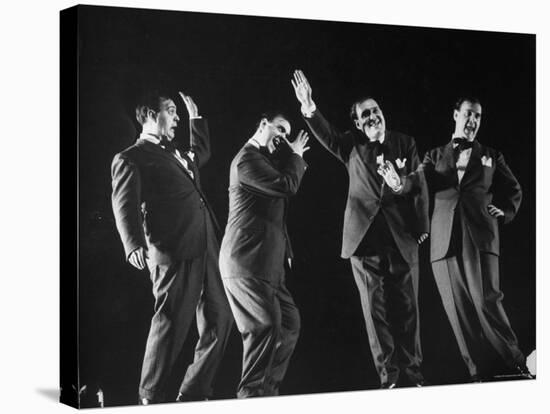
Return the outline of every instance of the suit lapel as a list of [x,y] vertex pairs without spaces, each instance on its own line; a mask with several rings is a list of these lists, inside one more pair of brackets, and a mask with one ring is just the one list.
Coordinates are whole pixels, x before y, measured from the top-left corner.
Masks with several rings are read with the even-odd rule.
[[448,175],[453,183],[455,187],[458,187],[458,178],[457,174],[456,163],[453,146],[452,147],[452,142],[450,142],[442,148],[442,153],[440,162],[442,165],[441,171]]
[[[158,145],[146,141],[139,145],[145,150],[149,152],[157,155],[172,163],[176,163],[175,164],[194,184],[194,181],[187,170],[184,167],[177,159],[174,155],[165,150]],[[188,164],[190,161],[187,157]]]

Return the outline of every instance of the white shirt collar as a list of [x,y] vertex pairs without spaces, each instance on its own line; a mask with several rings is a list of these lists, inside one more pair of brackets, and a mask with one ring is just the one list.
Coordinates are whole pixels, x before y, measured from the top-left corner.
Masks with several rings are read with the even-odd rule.
[[145,140],[158,145],[161,141],[160,140],[156,135],[149,133],[144,133],[142,132],[139,137],[138,139]]
[[[385,139],[385,132],[384,130],[381,136],[377,141],[381,143],[379,144],[383,144]],[[374,142],[377,140],[373,141],[370,141],[370,139],[371,138],[367,137],[368,138],[370,142]]]
[[259,149],[260,147],[260,145],[258,141],[254,138],[250,138],[248,141],[248,143],[255,147]]

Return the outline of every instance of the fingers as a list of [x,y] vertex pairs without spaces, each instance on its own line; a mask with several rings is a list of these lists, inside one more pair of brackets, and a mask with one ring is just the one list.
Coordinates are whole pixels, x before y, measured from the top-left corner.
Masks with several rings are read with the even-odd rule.
[[293,85],[296,89],[300,86],[301,86],[307,89],[311,89],[308,81],[305,75],[300,69],[294,71],[294,78]]
[[188,108],[191,106],[196,106],[191,96],[190,95],[186,95],[182,92],[180,91],[178,92],[185,104]]
[[499,217],[504,216],[504,212],[502,210],[491,204],[487,206],[489,214],[494,217]]
[[188,101],[188,99],[189,97],[182,92],[180,91],[178,92],[180,96],[186,105],[187,105]]
[[140,247],[132,252],[129,258],[129,260],[130,264],[140,270],[143,270],[146,266],[146,262],[147,254],[146,250],[142,247]]
[[380,164],[379,168],[378,168],[377,172],[384,177],[389,174],[394,172],[395,170],[393,166],[390,161],[386,161],[384,164]]
[[307,80],[302,70],[296,70],[297,74],[300,81],[302,83],[306,85],[307,85]]
[[297,136],[297,140],[299,141],[303,141],[303,144],[306,144],[309,139],[308,133],[306,131],[302,130],[300,130]]

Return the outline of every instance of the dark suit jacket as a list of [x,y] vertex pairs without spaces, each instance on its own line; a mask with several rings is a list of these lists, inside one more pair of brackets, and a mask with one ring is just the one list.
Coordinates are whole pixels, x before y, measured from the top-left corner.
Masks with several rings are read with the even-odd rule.
[[230,169],[229,198],[229,212],[228,221],[220,252],[220,268],[222,277],[254,277],[266,280],[279,280],[284,274],[284,259],[292,256],[285,221],[288,198],[296,193],[306,169],[306,164],[303,158],[293,153],[287,153],[278,164],[254,146],[247,142],[232,161]]
[[[434,194],[434,208],[431,224],[431,261],[438,260],[446,256],[451,238],[455,210],[459,209],[460,216],[470,233],[475,245],[481,251],[499,255],[499,235],[498,220],[490,215],[487,210],[487,205],[493,204],[504,211],[505,215],[503,221],[506,223],[512,220],[519,208],[522,197],[520,185],[506,163],[501,153],[474,140],[471,156],[460,184],[458,182],[456,163],[453,153],[452,143],[433,149],[426,154],[420,170],[424,172],[430,189]],[[485,165],[481,162],[484,156]]]
[[196,154],[193,162],[182,150],[181,155],[186,159],[195,179],[194,181],[175,156],[156,144],[140,139],[133,145],[115,156],[112,163],[112,204],[117,227],[127,256],[138,247],[146,247],[150,259],[155,263],[166,263],[199,256],[206,248],[205,217],[208,213],[214,219],[205,198],[200,189],[198,168],[205,164],[210,155],[208,127],[205,119],[194,119],[189,122],[191,126],[191,150]]
[[[418,259],[418,235],[429,232],[428,211],[428,195],[425,183],[421,182],[416,191],[405,194],[396,194],[386,186],[381,176],[376,173],[376,164],[372,162],[365,136],[349,132],[342,133],[335,129],[317,109],[311,118],[304,118],[314,135],[323,146],[345,164],[349,175],[349,188],[344,220],[343,241],[341,256],[346,259],[353,255],[377,214],[383,214],[394,239],[404,259],[409,263],[416,263]],[[420,162],[414,139],[398,132],[386,131],[384,143],[389,151],[384,158],[393,162],[395,167],[395,159],[407,159],[405,167],[399,174],[407,174],[416,170]]]

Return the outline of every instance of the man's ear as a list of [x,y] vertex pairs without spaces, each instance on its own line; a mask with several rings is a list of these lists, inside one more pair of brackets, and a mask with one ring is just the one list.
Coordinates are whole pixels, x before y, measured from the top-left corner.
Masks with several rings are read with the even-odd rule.
[[147,112],[147,118],[151,118],[153,121],[157,122],[158,118],[158,113],[150,109],[148,109]]
[[268,122],[267,118],[262,118],[259,125],[259,128],[258,128],[260,131],[264,129],[266,126]]
[[453,115],[453,119],[456,121],[459,114],[459,110],[458,112],[455,108]]
[[358,130],[363,131],[362,128],[362,126],[359,120],[357,119],[354,120],[355,125]]

